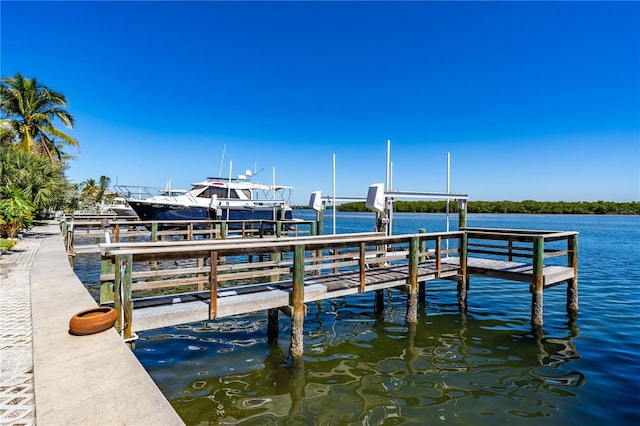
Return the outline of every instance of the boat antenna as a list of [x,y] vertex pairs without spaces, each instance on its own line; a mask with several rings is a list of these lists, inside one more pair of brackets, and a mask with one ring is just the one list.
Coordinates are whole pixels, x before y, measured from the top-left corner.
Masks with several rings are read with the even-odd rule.
[[226,148],[226,144],[224,144],[223,149],[222,155],[219,172],[218,176],[222,176],[222,171],[224,160]]

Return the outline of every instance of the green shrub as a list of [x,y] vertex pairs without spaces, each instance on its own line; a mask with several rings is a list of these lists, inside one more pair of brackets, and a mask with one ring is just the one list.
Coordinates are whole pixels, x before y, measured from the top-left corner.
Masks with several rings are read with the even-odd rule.
[[13,240],[6,239],[0,238],[0,251],[3,251],[10,250],[15,246],[16,242]]

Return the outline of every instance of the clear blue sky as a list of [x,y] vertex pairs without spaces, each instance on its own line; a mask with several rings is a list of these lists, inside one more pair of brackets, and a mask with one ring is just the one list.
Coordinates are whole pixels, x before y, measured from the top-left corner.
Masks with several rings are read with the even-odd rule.
[[1,1],[1,73],[3,77],[19,72],[67,95],[77,125],[70,132],[82,145],[67,174],[75,183],[105,175],[122,184],[185,187],[208,176],[229,173],[229,161],[233,161],[233,174],[258,167],[260,182],[271,183],[274,166],[277,183],[296,186],[293,203],[307,204],[311,190],[332,193],[332,155],[336,157],[337,195],[365,196],[369,184],[385,181],[386,141],[390,139],[394,190],[446,191],[446,153],[451,152],[451,191],[469,194],[471,200],[640,201],[640,2],[172,2],[34,2]]

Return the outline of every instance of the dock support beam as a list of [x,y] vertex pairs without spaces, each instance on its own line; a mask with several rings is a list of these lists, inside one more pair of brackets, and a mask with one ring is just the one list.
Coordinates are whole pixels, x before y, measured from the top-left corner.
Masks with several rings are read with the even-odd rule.
[[303,334],[304,312],[304,245],[296,245],[294,250],[293,280],[291,298],[291,304],[293,308],[291,318],[291,328],[290,355],[293,360],[302,358],[303,352]]
[[543,325],[543,299],[544,277],[543,271],[544,249],[544,241],[543,237],[535,237],[533,244],[533,275],[531,287],[532,296],[531,317],[531,322],[534,332],[541,330]]

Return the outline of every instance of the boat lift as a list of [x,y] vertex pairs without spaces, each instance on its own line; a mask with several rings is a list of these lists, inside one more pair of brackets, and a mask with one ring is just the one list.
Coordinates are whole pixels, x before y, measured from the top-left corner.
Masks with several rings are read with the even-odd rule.
[[322,232],[323,218],[322,212],[327,204],[331,204],[333,208],[333,233],[336,234],[336,206],[338,202],[364,202],[368,209],[376,213],[376,221],[375,230],[390,235],[392,234],[393,214],[393,203],[397,200],[446,200],[446,231],[450,231],[449,220],[449,201],[458,201],[458,213],[464,215],[459,221],[462,227],[466,225],[466,213],[468,198],[468,194],[450,193],[450,154],[447,152],[447,192],[425,192],[392,190],[392,164],[390,160],[390,143],[388,139],[387,148],[386,183],[376,183],[369,186],[367,197],[335,196],[335,189],[336,185],[335,178],[335,153],[333,157],[333,196],[322,196],[321,191],[312,191],[309,203],[309,207],[316,211],[319,232]]

